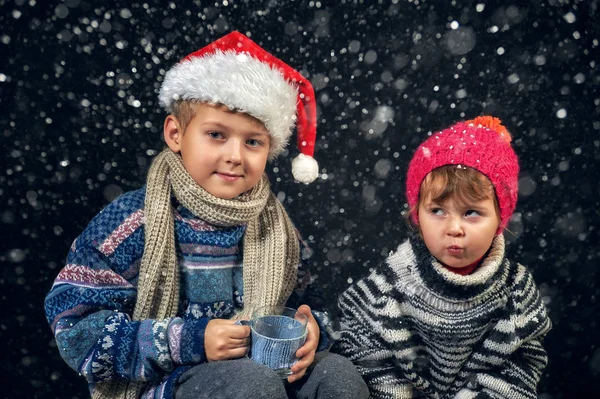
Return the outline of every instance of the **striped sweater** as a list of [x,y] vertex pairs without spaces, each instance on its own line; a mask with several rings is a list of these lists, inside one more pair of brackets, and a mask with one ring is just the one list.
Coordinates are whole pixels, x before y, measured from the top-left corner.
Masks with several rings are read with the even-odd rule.
[[[243,283],[242,240],[246,226],[221,227],[208,224],[174,201],[174,212],[176,251],[180,266],[180,303],[177,317],[160,320],[131,321],[136,299],[138,272],[144,248],[144,210],[145,188],[123,194],[97,215],[74,242],[69,252],[66,265],[59,273],[45,301],[46,316],[55,336],[60,354],[70,367],[82,374],[88,381],[91,389],[97,381],[119,378],[148,382],[142,398],[172,398],[175,379],[191,366],[206,361],[204,347],[204,329],[212,318],[230,318],[235,311],[243,307]],[[297,286],[288,301],[288,306],[299,306],[302,302],[318,308],[319,297],[313,295],[308,285],[310,278],[305,262],[301,261],[298,269]],[[328,323],[326,313],[314,311],[321,330],[319,351],[328,346],[329,337],[324,331]],[[302,251],[302,260],[306,259],[307,251]]]
[[369,386],[372,398],[407,398],[418,397],[443,398],[537,398],[536,390],[541,374],[547,363],[547,356],[541,342],[552,326],[531,274],[521,265],[505,259],[505,244],[503,236],[499,235],[494,240],[480,267],[472,275],[462,276],[448,271],[430,254],[421,239],[415,236],[408,239],[379,267],[368,276],[349,287],[339,298],[341,335],[332,349],[350,358],[357,366]]

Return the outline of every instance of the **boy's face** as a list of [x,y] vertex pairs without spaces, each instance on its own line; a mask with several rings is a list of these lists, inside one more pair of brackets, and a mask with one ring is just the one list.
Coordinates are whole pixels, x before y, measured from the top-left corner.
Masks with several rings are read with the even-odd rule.
[[183,132],[179,122],[174,115],[167,116],[164,126],[164,135],[167,145],[175,152],[181,154],[184,167],[196,182],[212,195],[224,199],[232,199],[249,190],[256,185],[261,178],[265,168],[270,148],[270,136],[265,126],[257,120],[246,114],[233,112],[224,107],[198,103],[195,115]]
[[465,267],[482,258],[489,249],[498,229],[500,221],[495,206],[494,198],[489,198],[481,200],[468,200],[460,201],[450,198],[441,203],[434,202],[430,196],[420,203],[418,210],[419,225],[424,242],[433,256],[442,263],[450,267],[459,268]]

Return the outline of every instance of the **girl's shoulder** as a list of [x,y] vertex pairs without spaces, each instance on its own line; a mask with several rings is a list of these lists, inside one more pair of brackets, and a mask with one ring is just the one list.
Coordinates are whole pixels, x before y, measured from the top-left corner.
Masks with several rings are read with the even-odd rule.
[[507,288],[512,292],[517,294],[533,290],[537,291],[537,287],[535,283],[533,275],[529,269],[529,268],[522,264],[512,260],[507,259],[506,261],[510,264],[508,274]]
[[431,255],[427,250],[424,243],[420,241],[417,237],[411,235],[400,243],[395,250],[390,253],[385,262],[386,266],[393,270],[394,272],[403,274],[412,270],[420,263],[428,263],[431,259]]
[[389,254],[385,261],[381,262],[374,272],[376,274],[384,276],[391,284],[396,285],[400,282],[406,281],[417,262],[417,256],[409,240],[407,239],[399,244],[397,248]]

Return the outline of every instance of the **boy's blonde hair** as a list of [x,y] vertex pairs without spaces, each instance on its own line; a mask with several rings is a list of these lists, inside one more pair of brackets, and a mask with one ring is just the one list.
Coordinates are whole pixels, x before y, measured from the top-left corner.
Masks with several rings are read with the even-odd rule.
[[238,114],[242,114],[261,126],[265,126],[263,122],[253,116],[238,110],[232,109],[222,104],[211,104],[196,100],[180,100],[173,103],[172,109],[173,107],[172,113],[180,123],[181,127],[184,132],[189,124],[196,114],[199,106],[204,104],[226,112]]
[[189,124],[196,114],[197,107],[202,102],[191,100],[181,100],[174,102],[172,113],[180,123],[183,133]]

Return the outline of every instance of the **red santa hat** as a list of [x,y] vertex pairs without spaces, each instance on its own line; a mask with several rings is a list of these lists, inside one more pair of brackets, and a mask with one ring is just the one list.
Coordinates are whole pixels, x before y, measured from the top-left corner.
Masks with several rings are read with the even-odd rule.
[[271,135],[271,147],[268,159],[276,158],[286,147],[294,126],[297,125],[297,143],[300,153],[292,162],[292,173],[295,179],[307,184],[315,180],[318,175],[318,164],[313,158],[316,136],[316,105],[313,87],[310,82],[297,71],[262,48],[246,36],[238,32],[234,31],[187,56],[167,72],[160,89],[159,103],[168,112],[172,112],[174,103],[179,100],[191,100],[224,105],[233,110],[246,113],[262,121]]

